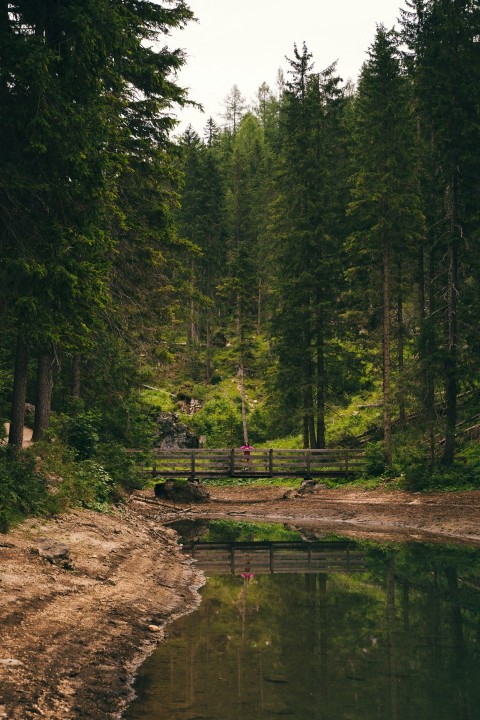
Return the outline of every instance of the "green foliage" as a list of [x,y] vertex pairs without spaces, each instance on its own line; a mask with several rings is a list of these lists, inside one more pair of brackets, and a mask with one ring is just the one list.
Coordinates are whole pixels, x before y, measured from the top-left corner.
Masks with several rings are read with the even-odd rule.
[[62,496],[66,498],[70,504],[94,510],[107,511],[114,500],[119,499],[113,480],[103,466],[93,460],[83,460],[76,464],[71,473],[66,473],[61,489]]
[[366,447],[365,456],[364,476],[369,477],[378,477],[383,475],[386,469],[384,447],[383,449],[383,444],[377,443],[371,443]]
[[[42,475],[48,479],[51,498],[50,507],[51,511],[59,512],[73,506],[82,507],[103,511],[107,511],[110,505],[120,499],[118,492],[110,475],[99,461],[90,459],[78,460],[76,452],[59,441],[37,443],[34,448],[36,461]],[[33,449],[28,452],[33,453]]]
[[439,461],[432,465],[425,460],[413,460],[402,468],[403,476],[400,484],[402,488],[412,492],[427,491],[457,491],[480,490],[480,454],[477,450],[474,459],[470,458],[470,462],[456,462],[451,465],[444,465]]
[[[173,412],[175,409],[174,399],[171,393],[162,389],[147,388],[141,391],[141,398],[144,403],[151,408],[159,412]],[[198,397],[194,393],[193,397]]]
[[78,459],[83,460],[92,458],[95,454],[98,446],[99,440],[98,425],[99,427],[99,418],[98,414],[92,411],[80,413],[72,417],[66,417],[62,418],[62,436],[65,441],[75,452]]
[[207,447],[236,447],[242,444],[243,441],[241,411],[223,398],[217,397],[206,402],[202,409],[192,417],[191,422],[198,435],[205,435],[207,439]]
[[[153,465],[153,455],[148,451],[130,452],[123,446],[118,443],[112,442],[100,443],[97,448],[95,459],[102,465],[117,487],[129,492],[134,490],[143,488],[147,480],[147,473],[145,468]],[[114,499],[118,493],[113,494]]]
[[38,467],[36,459],[32,453],[16,451],[9,447],[0,446],[0,532],[6,532],[11,524],[28,515],[42,515],[50,509],[50,501],[47,484],[46,476]]

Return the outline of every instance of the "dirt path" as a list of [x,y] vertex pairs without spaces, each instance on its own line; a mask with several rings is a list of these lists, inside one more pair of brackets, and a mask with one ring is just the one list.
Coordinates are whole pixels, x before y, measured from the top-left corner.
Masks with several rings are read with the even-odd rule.
[[[314,538],[333,533],[345,536],[400,540],[440,541],[480,546],[480,492],[422,495],[392,492],[317,489],[311,496],[284,499],[281,488],[213,488],[210,503],[203,505],[179,505],[156,501],[151,493],[135,493],[126,512],[106,515],[80,510],[47,523],[29,521],[7,535],[0,535],[0,608],[2,627],[0,654],[0,718],[15,720],[43,717],[52,720],[105,720],[116,717],[131,696],[131,679],[138,664],[162,637],[166,622],[196,606],[199,600],[197,591],[203,580],[190,560],[182,555],[174,533],[163,524],[176,518],[250,519],[285,523]],[[54,565],[37,553],[43,538],[68,546],[71,561]]]

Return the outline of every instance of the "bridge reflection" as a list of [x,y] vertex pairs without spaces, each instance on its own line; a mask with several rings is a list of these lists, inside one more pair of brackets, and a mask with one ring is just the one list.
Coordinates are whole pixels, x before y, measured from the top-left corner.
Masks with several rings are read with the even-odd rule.
[[245,572],[246,562],[254,575],[265,574],[298,573],[355,572],[365,567],[364,552],[353,543],[347,542],[306,542],[299,541],[295,542],[217,542],[207,543],[197,542],[184,545],[184,551],[194,558],[198,567],[208,575],[239,575]]

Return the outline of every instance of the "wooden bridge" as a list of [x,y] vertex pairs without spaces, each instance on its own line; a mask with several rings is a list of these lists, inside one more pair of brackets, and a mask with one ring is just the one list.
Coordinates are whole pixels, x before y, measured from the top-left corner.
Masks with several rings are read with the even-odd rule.
[[359,473],[363,467],[363,457],[361,452],[347,449],[303,449],[299,450],[271,449],[254,449],[247,454],[241,449],[182,449],[178,450],[157,450],[152,475],[167,478],[187,478],[191,479],[212,478],[293,478],[350,477]]
[[197,566],[206,573],[215,575],[220,574],[238,575],[247,570],[255,575],[264,574],[302,573],[306,574],[340,572],[357,572],[365,566],[364,552],[353,543],[340,541],[330,542],[325,541],[311,542],[266,542],[222,542],[204,543],[200,542],[184,545],[183,550],[196,560]]

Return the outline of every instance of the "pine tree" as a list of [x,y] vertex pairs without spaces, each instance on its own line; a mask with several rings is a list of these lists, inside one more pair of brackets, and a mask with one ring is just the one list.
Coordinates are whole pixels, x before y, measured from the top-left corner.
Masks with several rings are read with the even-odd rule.
[[[459,348],[463,346],[460,320],[467,311],[464,300],[464,279],[470,275],[468,243],[472,241],[475,230],[471,220],[475,194],[478,190],[479,170],[476,148],[479,142],[478,115],[480,104],[480,47],[478,40],[480,29],[480,8],[469,0],[418,0],[407,3],[409,10],[403,14],[404,36],[410,51],[410,69],[414,83],[420,128],[425,148],[428,207],[430,229],[427,248],[430,270],[429,336],[444,334],[442,371],[446,406],[445,439],[443,458],[444,464],[452,464],[454,457],[461,356]],[[444,327],[435,328],[433,320],[444,309]]]
[[[419,187],[415,178],[414,129],[409,104],[408,84],[401,68],[396,36],[379,25],[367,62],[363,66],[355,108],[355,138],[354,150],[356,169],[349,212],[357,219],[357,229],[349,239],[350,252],[368,260],[367,268],[381,278],[382,335],[383,379],[384,446],[386,464],[392,463],[392,305],[394,268],[409,262],[409,255],[421,235],[423,228]],[[401,289],[402,283],[401,276],[398,283]],[[379,287],[375,281],[373,287]]]
[[[151,2],[113,4],[105,0],[89,0],[60,6],[52,0],[41,3],[19,0],[6,15],[2,12],[0,84],[3,102],[0,111],[0,129],[8,142],[0,152],[0,234],[3,253],[0,268],[2,292],[9,298],[8,325],[18,332],[22,359],[28,345],[39,358],[39,370],[44,366],[42,358],[56,346],[82,348],[108,296],[108,276],[113,246],[108,215],[117,212],[115,205],[118,178],[136,156],[147,157],[149,148],[164,146],[173,121],[167,112],[173,102],[183,102],[186,96],[167,76],[184,62],[181,52],[148,48],[143,41],[155,39],[169,27],[183,24],[192,14],[181,1],[168,7]],[[14,413],[11,442],[18,444],[22,414]],[[38,397],[49,404],[49,392],[38,392]],[[48,418],[49,408],[39,408],[39,417]],[[49,373],[39,372],[39,378],[50,384]],[[14,405],[18,408],[24,403],[15,395]],[[25,372],[26,362],[18,362],[16,367]],[[26,385],[21,378],[14,386],[21,389]]]
[[281,142],[279,180],[280,195],[274,209],[277,238],[275,247],[276,259],[276,276],[274,298],[276,312],[272,319],[275,348],[279,360],[278,373],[279,384],[286,389],[285,404],[296,414],[301,413],[305,447],[324,447],[326,401],[328,390],[328,343],[331,337],[331,321],[335,314],[332,302],[340,275],[338,261],[340,217],[345,213],[340,198],[342,126],[343,99],[334,65],[319,74],[314,74],[309,51],[304,45],[301,53],[294,47],[294,58],[289,61],[291,78],[286,87],[280,110],[280,126]]

